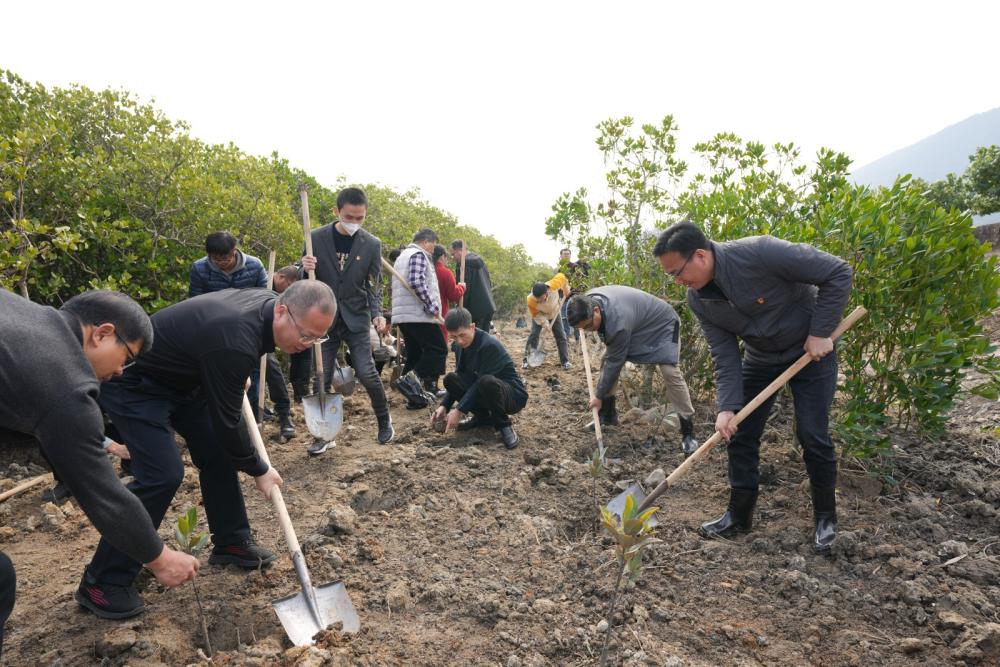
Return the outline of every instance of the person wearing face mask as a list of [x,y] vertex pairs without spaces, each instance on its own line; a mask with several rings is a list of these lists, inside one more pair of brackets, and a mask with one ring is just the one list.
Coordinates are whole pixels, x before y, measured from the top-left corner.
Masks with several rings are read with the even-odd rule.
[[[346,342],[357,378],[368,392],[378,425],[377,440],[384,445],[395,437],[385,391],[375,365],[370,344],[370,328],[373,324],[380,335],[389,329],[381,311],[382,293],[381,240],[361,228],[368,212],[368,198],[362,189],[350,187],[338,192],[335,211],[338,221],[311,231],[313,255],[303,255],[301,263],[304,272],[314,270],[316,278],[332,288],[338,300],[338,311],[334,322],[328,333],[329,338],[322,346],[325,388],[330,386],[340,345]],[[318,440],[308,450],[311,455],[321,454],[330,444]]]
[[[199,567],[197,559],[165,546],[142,503],[120,483],[102,446],[105,428],[98,402],[100,383],[119,375],[152,347],[154,335],[150,320],[141,307],[125,294],[104,290],[86,292],[68,299],[60,310],[30,302],[6,290],[0,290],[0,432],[34,436],[41,451],[105,540],[151,570],[161,584],[172,588],[193,579]],[[0,551],[0,652],[2,648],[5,621],[14,607],[15,573],[11,560]],[[55,600],[33,600],[37,605],[51,605]],[[10,437],[0,436],[0,445],[14,440]]]

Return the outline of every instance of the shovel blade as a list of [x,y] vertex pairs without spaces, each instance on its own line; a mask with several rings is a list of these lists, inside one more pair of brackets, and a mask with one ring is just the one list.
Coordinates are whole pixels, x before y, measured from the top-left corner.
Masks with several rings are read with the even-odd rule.
[[338,622],[342,623],[342,632],[355,633],[360,630],[360,619],[343,582],[337,582],[312,588],[321,618],[316,620],[305,594],[301,592],[273,601],[272,605],[290,640],[297,646],[311,645],[315,634]]
[[538,367],[545,361],[546,353],[540,349],[534,348],[528,351],[527,359],[529,367]]
[[[646,494],[639,483],[633,483],[624,491],[609,502],[606,507],[613,514],[621,520],[625,509],[626,500],[628,496],[632,496],[635,506],[637,506],[645,500]],[[655,514],[649,518],[648,523],[651,526],[656,526],[659,522]]]
[[343,397],[339,394],[316,394],[303,397],[302,403],[307,427],[313,436],[328,442],[333,440],[341,429],[343,422]]

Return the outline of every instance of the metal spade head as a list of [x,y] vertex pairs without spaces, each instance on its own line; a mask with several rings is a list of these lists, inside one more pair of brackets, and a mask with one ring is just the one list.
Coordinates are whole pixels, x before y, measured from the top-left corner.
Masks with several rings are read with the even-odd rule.
[[529,348],[527,356],[527,362],[530,367],[538,367],[543,363],[546,357],[546,353],[540,348]]
[[[636,508],[645,500],[646,495],[641,486],[637,483],[633,483],[624,491],[611,500],[606,506],[609,511],[621,520],[625,507],[627,497],[632,495]],[[659,522],[654,514],[649,518],[648,523],[651,526],[656,526]]]
[[317,438],[328,442],[333,440],[339,432],[343,423],[343,397],[338,394],[319,393],[303,397],[302,403],[307,427],[311,434]]
[[[342,632],[355,633],[360,630],[360,619],[343,582],[337,582],[314,587],[273,601],[272,605],[290,640],[297,646],[312,645],[314,635],[335,623],[342,622]],[[311,608],[310,601],[306,596],[310,593],[314,596],[319,619]]]

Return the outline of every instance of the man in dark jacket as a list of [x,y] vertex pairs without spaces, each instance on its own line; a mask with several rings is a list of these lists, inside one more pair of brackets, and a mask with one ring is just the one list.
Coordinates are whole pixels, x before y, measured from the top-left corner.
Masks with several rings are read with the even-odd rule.
[[[459,281],[466,283],[466,291],[464,295],[463,305],[471,314],[476,327],[488,333],[491,332],[492,319],[496,310],[491,279],[488,268],[481,257],[465,248],[462,240],[454,240],[451,245],[451,251],[452,257],[455,262],[455,270]],[[465,268],[467,276],[461,275],[461,260],[465,255]]]
[[[368,393],[378,424],[377,441],[382,444],[390,443],[394,434],[385,391],[372,356],[370,332],[372,324],[381,335],[387,331],[386,321],[381,312],[381,241],[362,228],[368,209],[368,198],[360,188],[347,188],[338,193],[335,212],[339,220],[312,231],[313,255],[303,255],[302,262],[303,271],[315,270],[317,279],[330,286],[338,299],[337,317],[329,332],[329,339],[322,347],[326,386],[330,386],[340,344],[347,343],[356,376]],[[330,445],[319,439],[308,450],[311,455],[319,455]]]
[[678,366],[680,353],[680,322],[676,312],[670,304],[650,294],[627,286],[611,285],[592,289],[584,295],[572,296],[566,313],[570,324],[583,330],[596,332],[606,345],[601,372],[590,407],[598,409],[602,424],[614,425],[619,422],[615,402],[615,388],[622,369],[627,361],[637,364],[655,364],[660,373],[666,389],[666,399],[678,413],[682,437],[682,449],[687,456],[697,450],[698,442],[694,435],[694,410],[685,380]]
[[[281,481],[279,474],[258,456],[243,418],[244,386],[262,355],[278,347],[287,352],[299,352],[323,337],[335,316],[336,302],[328,287],[316,281],[299,281],[279,296],[266,289],[222,290],[183,301],[152,315],[155,339],[152,349],[120,378],[105,385],[100,403],[130,447],[134,480],[128,487],[141,501],[158,527],[184,477],[184,466],[173,432],[183,436],[193,464],[198,468],[201,492],[214,547],[208,562],[254,569],[272,562],[275,555],[253,542],[237,470],[254,477],[256,486],[266,498]],[[84,575],[76,600],[102,618],[128,618],[144,610],[133,585],[140,564],[103,539]]]
[[[141,502],[121,485],[103,449],[104,425],[98,402],[100,383],[118,375],[153,343],[153,327],[141,307],[124,294],[102,290],[83,293],[68,300],[60,310],[36,304],[0,289],[0,427],[1,431],[33,436],[45,456],[103,538],[149,568],[161,583],[171,588],[194,578],[199,561],[164,545]],[[2,651],[4,624],[14,605],[15,574],[10,560],[0,552],[0,647]],[[0,443],[11,438],[0,436]]]
[[[497,338],[476,327],[468,310],[457,308],[448,313],[444,323],[450,337],[458,344],[456,370],[444,377],[445,397],[431,418],[432,427],[437,421],[446,420],[445,430],[463,430],[484,426],[492,426],[499,431],[504,445],[510,450],[518,445],[518,437],[512,426],[509,415],[519,412],[526,405],[528,394],[509,354]],[[461,421],[462,417],[471,413],[469,420]]]
[[760,439],[775,396],[770,398],[735,428],[730,423],[736,413],[805,352],[814,359],[789,382],[794,401],[796,433],[810,479],[816,529],[814,545],[818,551],[829,551],[836,536],[836,506],[837,458],[828,428],[829,412],[837,385],[837,360],[831,336],[849,299],[853,274],[847,262],[806,244],[794,244],[769,236],[748,237],[725,243],[710,242],[696,225],[682,221],[662,232],[653,251],[665,273],[687,288],[688,303],[703,328],[716,369],[718,413],[715,429],[728,441],[730,500],[727,511],[718,520],[702,524],[704,536],[726,536],[750,530],[758,492]]
[[190,273],[189,297],[230,288],[266,287],[267,275],[263,264],[258,258],[245,254],[237,248],[237,240],[230,232],[219,231],[208,235],[205,242],[206,256],[193,263]]

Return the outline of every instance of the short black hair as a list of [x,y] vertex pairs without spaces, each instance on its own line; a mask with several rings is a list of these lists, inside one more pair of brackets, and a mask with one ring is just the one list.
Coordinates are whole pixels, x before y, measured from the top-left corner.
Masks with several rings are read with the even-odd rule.
[[697,249],[709,249],[709,242],[703,231],[698,227],[689,221],[685,220],[672,225],[660,234],[654,247],[652,253],[654,257],[660,257],[668,252],[674,252],[689,258]]
[[82,325],[99,326],[106,323],[112,324],[120,337],[131,343],[142,339],[143,343],[140,353],[148,351],[153,343],[154,331],[149,317],[138,303],[128,296],[120,292],[108,290],[92,290],[76,295],[65,302],[60,309],[74,315]]
[[415,243],[427,241],[431,241],[437,244],[438,236],[431,228],[422,228],[414,234],[413,241]]
[[462,307],[450,309],[445,318],[445,328],[450,332],[455,332],[461,329],[467,328],[472,325],[472,317],[470,312],[466,309]]
[[436,262],[447,254],[447,251],[443,245],[437,244],[434,248],[432,256],[433,260]]
[[349,187],[341,190],[338,194],[336,200],[336,208],[340,209],[347,205],[356,205],[368,207],[369,203],[366,193],[362,189],[355,187]]
[[299,268],[293,265],[287,265],[275,271],[275,275],[281,275],[290,281],[296,281],[299,277]]
[[208,255],[228,255],[237,247],[237,239],[230,233],[226,231],[212,232],[206,237],[205,244],[205,250]]
[[599,309],[599,305],[596,300],[589,296],[584,294],[578,294],[571,297],[567,303],[566,318],[570,325],[575,327],[580,323],[591,318],[595,307]]
[[390,251],[388,255],[388,259],[390,263],[395,263],[396,259],[401,255],[402,250],[398,248],[394,248],[394,249]]
[[571,253],[571,249],[567,247],[560,249],[560,254],[564,252],[569,253]]
[[549,288],[547,284],[540,282],[535,282],[532,287],[531,292],[534,297],[539,298],[548,292]]
[[464,243],[463,240],[459,239],[460,240],[456,240],[452,241],[451,246],[452,249],[460,249],[462,248]]

